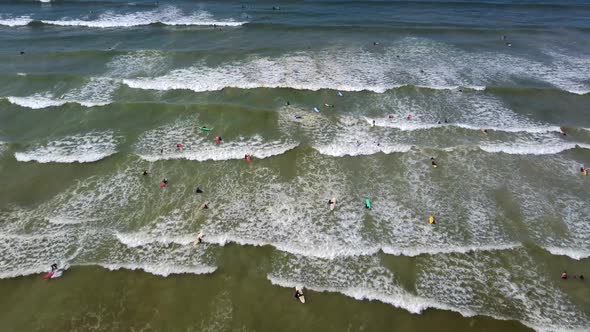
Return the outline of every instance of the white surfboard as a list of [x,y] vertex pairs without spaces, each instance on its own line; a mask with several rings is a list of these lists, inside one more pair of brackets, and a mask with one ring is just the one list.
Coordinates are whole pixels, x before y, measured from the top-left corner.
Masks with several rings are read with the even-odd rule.
[[336,198],[333,197],[331,200],[332,202],[329,207],[331,209],[329,210],[334,210],[336,206]]
[[298,290],[301,295],[300,294],[299,299],[301,303],[305,303],[305,299],[304,297],[302,288],[296,287],[295,288],[295,289],[297,292]]

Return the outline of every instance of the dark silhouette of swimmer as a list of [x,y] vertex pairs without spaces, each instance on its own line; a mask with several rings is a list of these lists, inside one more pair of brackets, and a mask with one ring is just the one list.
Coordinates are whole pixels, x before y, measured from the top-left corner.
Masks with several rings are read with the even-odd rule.
[[203,192],[200,188],[201,187],[197,187],[195,191],[196,194],[204,193]]

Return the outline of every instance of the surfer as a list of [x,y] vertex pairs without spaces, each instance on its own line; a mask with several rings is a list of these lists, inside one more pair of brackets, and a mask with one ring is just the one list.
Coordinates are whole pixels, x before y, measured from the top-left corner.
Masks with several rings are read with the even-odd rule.
[[201,187],[197,187],[195,191],[195,194],[199,194],[204,192],[199,188]]
[[144,170],[142,174],[143,176],[147,176],[151,173],[147,170]]
[[298,115],[297,114],[294,118],[298,120],[301,119],[302,119],[302,117]]
[[483,129],[482,127],[481,132],[486,135],[488,134],[488,130],[487,129]]
[[394,119],[394,116],[390,114],[388,117],[390,119]]
[[162,147],[160,150],[161,155],[162,153],[163,155],[164,150]]
[[245,160],[249,163],[250,163],[252,162],[250,154],[246,154],[245,156]]
[[329,206],[335,203],[330,199],[329,198],[328,204]]
[[202,240],[204,236],[202,233],[202,232],[198,234],[197,241],[198,244],[202,243]]
[[203,203],[200,207],[200,209],[208,209],[209,202],[207,201]]
[[376,125],[376,121],[374,119],[372,122],[372,126],[374,127]]
[[448,119],[446,117],[444,121],[445,124],[448,123]]
[[162,188],[165,188],[166,187],[168,182],[167,178],[164,178],[160,184],[161,189]]
[[431,163],[433,168],[437,168],[438,166],[434,157],[429,158],[431,159]]
[[580,171],[581,175],[586,176],[588,176],[588,168],[583,166],[580,169]]
[[297,289],[296,290],[294,296],[295,299],[299,299],[299,298],[304,295]]
[[290,106],[290,102],[288,100],[286,103],[287,106]]
[[560,127],[560,131],[563,136],[567,136],[566,131],[565,133],[565,128],[564,127]]
[[436,224],[436,222],[435,217],[431,215],[429,218],[429,224]]
[[569,279],[568,278],[568,275],[566,271],[563,271],[562,275],[561,273],[561,278],[565,280]]
[[223,139],[219,136],[218,136],[216,137],[215,138],[215,142],[216,144],[220,144],[220,143],[222,140]]
[[51,265],[51,270],[52,272],[58,270],[58,265],[55,263]]
[[177,151],[179,151],[183,149],[183,145],[181,143],[177,143],[176,147],[177,149]]
[[407,117],[407,120],[411,120],[412,119],[412,115],[410,113]]

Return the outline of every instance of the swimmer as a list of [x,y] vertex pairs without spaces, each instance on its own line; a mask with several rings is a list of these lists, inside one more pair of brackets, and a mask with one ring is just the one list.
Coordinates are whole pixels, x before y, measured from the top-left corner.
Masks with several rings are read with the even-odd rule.
[[298,115],[297,115],[293,118],[298,119],[302,119],[302,117]]
[[583,166],[580,169],[580,171],[581,175],[586,176],[588,176],[588,168]]
[[179,151],[183,149],[183,145],[180,143],[179,142],[176,146],[178,152]]
[[325,103],[324,105],[327,107],[334,108],[334,104],[329,104]]
[[506,46],[510,47],[513,45],[510,43],[505,43]]
[[165,188],[167,185],[168,181],[165,177],[160,184],[161,189],[162,188]]
[[373,42],[374,47],[375,46],[380,44],[377,42]]
[[438,121],[437,124],[441,124],[441,121]]
[[251,163],[252,159],[251,161],[251,156],[250,154],[246,154],[245,156],[245,160],[249,163]]
[[286,103],[287,106],[290,106],[290,102],[288,100]]
[[201,231],[198,235],[197,240],[197,244],[203,243],[202,242],[202,240],[204,236]]
[[219,136],[218,136],[216,137],[215,138],[215,142],[216,144],[220,144],[220,143],[222,140],[223,139]]
[[482,133],[487,135],[488,134],[488,130],[487,129],[483,129],[482,127],[481,131]]
[[207,201],[203,203],[200,207],[200,209],[208,209],[209,202]]
[[151,173],[147,170],[144,170],[142,174],[143,176],[147,176]]
[[448,119],[445,118],[444,123],[448,123]]
[[436,224],[436,222],[435,217],[431,215],[429,218],[429,224]]
[[204,193],[203,192],[200,188],[201,187],[197,187],[195,191],[196,194]]
[[564,127],[560,127],[560,131],[563,136],[567,136],[566,131],[565,133],[565,128]]
[[407,117],[407,120],[411,120],[412,119],[412,115],[410,113]]
[[388,118],[390,119],[394,119],[394,116],[393,115],[389,115]]
[[163,155],[164,150],[162,147],[160,150],[161,155],[162,153]]
[[568,275],[566,271],[563,271],[562,275],[561,273],[561,278],[565,280],[569,279],[568,278]]
[[438,166],[436,162],[434,157],[429,158],[431,159],[431,163],[433,168],[437,168]]
[[26,53],[24,51],[20,51],[20,55],[24,55]]
[[374,119],[372,122],[372,126],[374,127],[376,125],[376,121]]

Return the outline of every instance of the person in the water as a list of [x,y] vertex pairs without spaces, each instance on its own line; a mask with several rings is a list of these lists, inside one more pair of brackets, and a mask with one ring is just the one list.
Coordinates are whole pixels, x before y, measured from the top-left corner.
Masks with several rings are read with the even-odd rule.
[[147,170],[144,170],[142,174],[143,176],[147,176],[151,173]]
[[203,192],[200,188],[201,187],[197,187],[195,191],[196,194],[204,193]]
[[220,143],[222,140],[223,139],[219,136],[218,136],[216,137],[215,138],[215,142],[216,144],[220,144]]
[[438,165],[434,157],[429,158],[431,159],[431,163],[433,168],[437,168],[438,166]]

